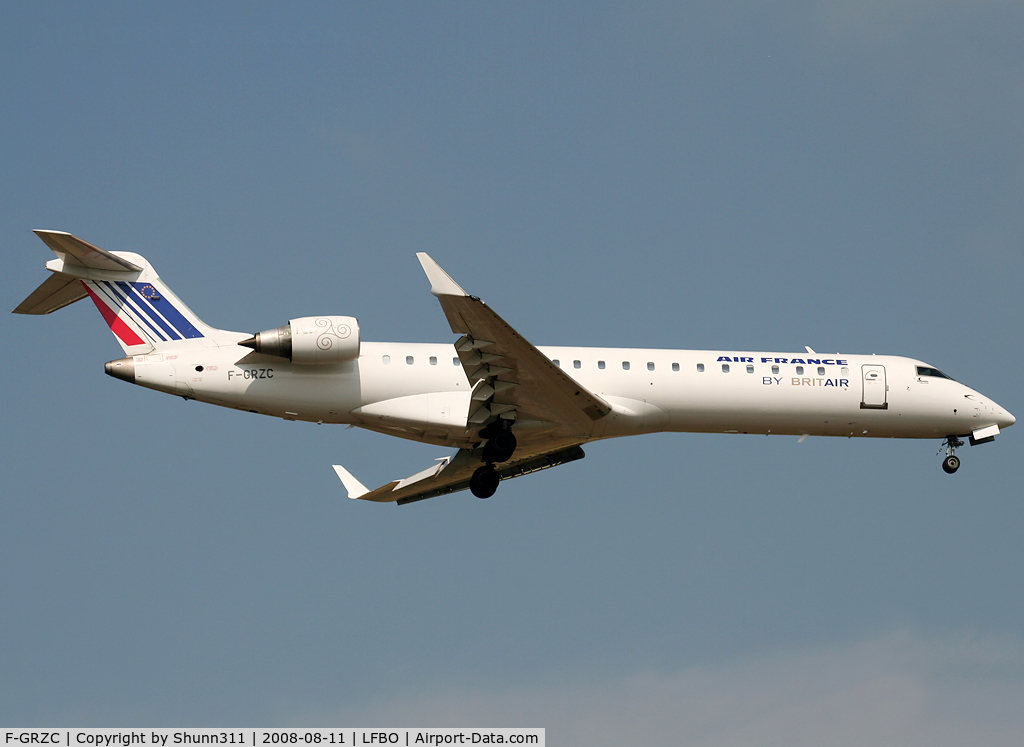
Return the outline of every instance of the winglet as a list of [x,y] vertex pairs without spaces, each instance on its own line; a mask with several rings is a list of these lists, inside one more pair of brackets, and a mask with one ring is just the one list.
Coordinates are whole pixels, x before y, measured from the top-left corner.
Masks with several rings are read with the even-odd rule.
[[419,252],[417,256],[428,279],[431,283],[431,293],[436,296],[469,296],[427,253]]
[[347,490],[349,499],[356,499],[370,492],[367,488],[342,466],[333,464],[333,468]]

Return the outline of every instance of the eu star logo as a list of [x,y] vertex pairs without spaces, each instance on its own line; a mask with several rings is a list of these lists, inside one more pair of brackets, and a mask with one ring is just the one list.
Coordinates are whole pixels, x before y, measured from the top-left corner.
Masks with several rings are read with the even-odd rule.
[[155,287],[150,284],[145,284],[140,290],[141,295],[148,300],[154,301],[155,300],[160,300],[161,298]]

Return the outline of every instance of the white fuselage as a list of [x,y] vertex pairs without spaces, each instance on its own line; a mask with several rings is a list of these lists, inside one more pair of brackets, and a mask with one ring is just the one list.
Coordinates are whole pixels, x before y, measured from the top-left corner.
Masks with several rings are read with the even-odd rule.
[[427,253],[416,255],[457,341],[453,344],[362,342],[356,317],[309,315],[252,335],[213,328],[203,322],[165,285],[143,256],[129,252],[107,252],[66,232],[40,230],[35,233],[57,254],[46,266],[51,273],[15,310],[18,314],[48,314],[88,296],[128,357],[106,363],[107,374],[136,384],[204,402],[290,420],[349,425],[460,450],[411,476],[370,491],[340,464],[334,469],[352,498],[403,504],[466,489],[482,499],[494,494],[500,481],[583,458],[582,444],[593,440],[667,431],[945,439],[944,472],[954,473],[961,463],[954,453],[968,435],[972,444],[989,442],[1016,419],[993,401],[922,362],[902,357],[754,352],[533,346],[478,297],[467,294]]
[[[1013,416],[984,395],[942,375],[919,375],[919,367],[931,370],[927,363],[904,357],[646,349],[542,347],[538,348],[579,384],[608,402],[614,410],[578,437],[588,440],[663,431],[745,433],[861,437],[939,438],[970,434],[988,426],[1006,427],[1014,422]],[[195,347],[170,354],[134,356],[134,383],[210,403],[293,420],[356,425],[438,445],[464,446],[471,388],[452,344],[364,342],[357,360],[329,365],[300,365],[235,346]],[[516,423],[520,438],[545,432],[545,422]]]

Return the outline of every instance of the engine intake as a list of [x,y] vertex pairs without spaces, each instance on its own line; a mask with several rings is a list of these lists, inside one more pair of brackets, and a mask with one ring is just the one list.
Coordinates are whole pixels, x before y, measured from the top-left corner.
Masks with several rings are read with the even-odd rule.
[[357,320],[353,317],[333,316],[295,318],[282,327],[261,332],[237,344],[252,349],[259,353],[287,359],[296,364],[326,364],[354,360],[360,356],[360,334]]

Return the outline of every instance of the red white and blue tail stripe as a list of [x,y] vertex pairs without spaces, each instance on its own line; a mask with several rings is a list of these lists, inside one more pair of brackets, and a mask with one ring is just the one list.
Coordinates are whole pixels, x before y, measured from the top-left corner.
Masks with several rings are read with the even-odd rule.
[[112,331],[123,345],[132,346],[149,343],[156,347],[169,341],[202,338],[203,334],[165,295],[159,292],[153,283],[101,281],[83,281],[87,291]]
[[182,340],[196,340],[205,336],[199,326],[205,326],[183,307],[179,308],[180,302],[168,293],[167,289],[158,287],[158,283],[144,282],[82,280],[87,292],[115,336],[127,352],[134,353],[141,346],[157,349]]

